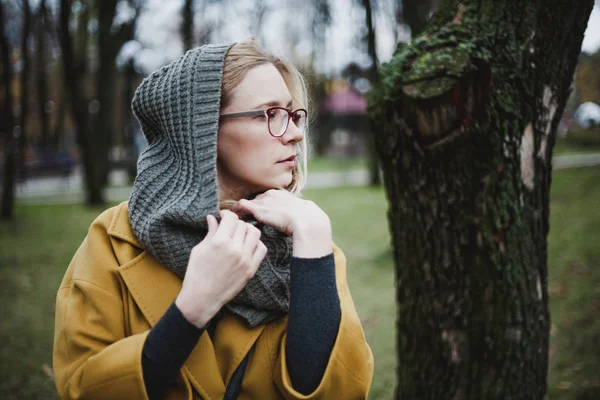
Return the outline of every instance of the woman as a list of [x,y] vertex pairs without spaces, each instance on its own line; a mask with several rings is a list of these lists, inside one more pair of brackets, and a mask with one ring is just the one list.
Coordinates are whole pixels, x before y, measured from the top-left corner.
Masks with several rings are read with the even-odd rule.
[[138,161],[138,172],[130,200],[106,211],[91,225],[89,233],[72,260],[58,293],[54,350],[55,381],[61,397],[67,399],[226,399],[355,399],[366,398],[373,374],[373,360],[347,287],[344,255],[332,242],[329,218],[318,206],[300,197],[306,160],[306,89],[298,70],[261,50],[252,40],[232,45],[208,45],[188,52],[178,60],[147,77],[137,90],[132,106],[149,144]]

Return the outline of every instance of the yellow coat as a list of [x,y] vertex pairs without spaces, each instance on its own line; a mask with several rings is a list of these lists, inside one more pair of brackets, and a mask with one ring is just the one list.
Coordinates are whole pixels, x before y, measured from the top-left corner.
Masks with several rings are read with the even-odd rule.
[[[181,289],[181,279],[163,266],[141,246],[133,234],[128,217],[127,202],[103,212],[92,224],[87,235],[70,264],[57,294],[53,364],[57,389],[62,399],[147,399],[142,372],[142,349],[149,330],[166,311]],[[341,304],[341,318],[339,330],[323,379],[315,392],[307,396],[297,392],[292,388],[286,365],[285,350],[287,318],[250,329],[235,315],[227,313],[216,327],[214,343],[205,331],[180,372],[179,377],[167,394],[166,399],[222,399],[228,382],[236,368],[255,342],[255,348],[247,367],[239,399],[366,399],[373,373],[373,355],[367,343],[346,282],[346,260],[341,250],[334,245],[338,293]]]

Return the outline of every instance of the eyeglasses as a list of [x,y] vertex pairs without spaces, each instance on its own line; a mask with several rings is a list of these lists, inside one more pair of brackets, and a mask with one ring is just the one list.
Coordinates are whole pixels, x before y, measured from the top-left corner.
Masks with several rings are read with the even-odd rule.
[[267,120],[268,129],[270,134],[275,137],[280,137],[286,132],[290,120],[292,120],[294,124],[299,130],[304,131],[306,125],[307,115],[307,111],[301,108],[291,111],[282,107],[271,107],[264,110],[249,111],[233,113],[221,115],[220,118],[223,119],[242,117],[265,116]]

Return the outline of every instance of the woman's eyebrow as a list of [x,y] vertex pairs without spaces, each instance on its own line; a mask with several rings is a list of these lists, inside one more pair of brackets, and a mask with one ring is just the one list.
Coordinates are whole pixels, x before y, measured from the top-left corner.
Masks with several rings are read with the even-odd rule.
[[[274,101],[269,101],[261,104],[253,108],[256,109],[260,109],[266,106],[269,107],[281,106],[279,105],[282,104],[277,101],[273,100]],[[293,101],[291,99],[286,106],[286,108],[290,108],[292,105]]]

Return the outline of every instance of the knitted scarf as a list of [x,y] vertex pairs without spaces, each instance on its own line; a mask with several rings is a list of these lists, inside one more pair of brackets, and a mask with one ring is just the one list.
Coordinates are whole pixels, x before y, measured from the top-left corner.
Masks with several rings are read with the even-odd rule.
[[[129,219],[136,237],[159,262],[182,278],[185,276],[190,252],[206,235],[206,217],[209,213],[218,217],[219,203],[217,188],[216,153],[224,57],[231,45],[206,45],[189,51],[180,58],[146,77],[136,91],[131,106],[149,144],[138,160],[138,171],[129,201]],[[234,299],[224,307],[244,319],[250,328],[285,316],[289,308],[289,286],[290,272],[289,263],[292,251],[292,239],[273,227],[258,224],[262,232],[261,239],[268,248],[268,252],[254,276]]]

